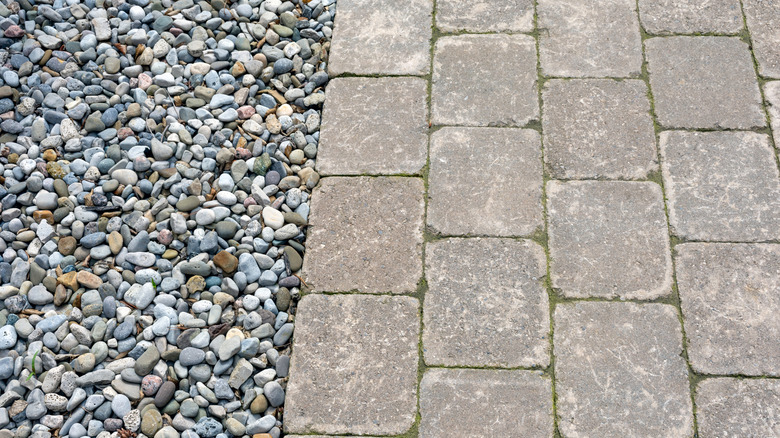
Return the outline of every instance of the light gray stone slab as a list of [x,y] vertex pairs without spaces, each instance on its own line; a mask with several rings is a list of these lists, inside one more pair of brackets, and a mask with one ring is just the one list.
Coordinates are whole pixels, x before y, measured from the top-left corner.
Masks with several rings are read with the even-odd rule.
[[437,40],[434,54],[431,103],[432,107],[432,122],[436,125],[488,126],[522,126],[539,117],[539,109],[537,89],[536,46],[533,38],[526,35],[513,35],[496,34],[492,35],[464,35],[444,37]]
[[328,67],[331,77],[345,73],[370,74],[424,75],[429,72],[431,28],[433,4],[432,0],[340,0],[334,24],[334,29]]
[[427,83],[422,78],[337,78],[328,83],[327,100],[324,107],[317,161],[317,167],[321,174],[417,174],[426,163],[428,142],[427,131]]
[[453,32],[462,30],[476,32],[499,32],[503,31],[524,32],[529,32],[533,30],[534,4],[533,0],[478,0],[474,1],[468,0],[439,0],[436,4],[436,25],[442,32]]
[[741,32],[743,26],[743,18],[739,0],[638,0],[641,24],[649,34],[673,33],[678,34],[709,33],[734,34]]
[[743,6],[747,24],[751,38],[753,51],[758,62],[760,75],[773,78],[780,78],[780,2],[763,0],[743,0]]
[[543,179],[540,136],[536,130],[501,128],[466,128],[446,127],[434,133],[431,138],[431,152],[429,178],[428,224],[435,230],[446,235],[481,235],[510,236],[529,235],[544,226],[541,201]]
[[643,178],[658,168],[654,129],[651,116],[646,84],[639,80],[616,81],[608,79],[547,80],[543,89],[543,127],[546,164],[553,178],[570,179],[590,178],[631,179]]
[[762,379],[710,378],[701,382],[696,392],[697,418],[700,437],[771,437],[780,435],[780,380]]
[[652,38],[645,41],[650,83],[658,122],[666,128],[688,128],[692,129],[715,128],[748,129],[765,126],[766,122],[762,106],[760,93],[751,55],[747,45],[736,37],[702,37],[677,36]]
[[322,180],[319,188],[313,194],[306,255],[303,270],[307,282],[315,291],[330,292],[359,291],[365,293],[410,293],[415,291],[422,274],[423,182],[420,178],[397,177],[329,177]]
[[546,267],[544,252],[538,244],[525,240],[486,238],[455,238],[429,243],[426,248],[426,275],[429,288],[425,296],[423,343],[426,364],[450,366],[545,367],[549,364],[549,315],[548,296],[543,286]]
[[650,304],[594,302],[579,302],[572,304],[558,304],[555,311],[554,341],[558,426],[562,436],[571,438],[584,437],[630,437],[634,438],[689,437],[693,436],[693,418],[687,367],[682,354],[682,335],[676,309],[672,306],[663,304]]
[[780,297],[780,245],[766,244],[690,243],[676,246],[677,278],[684,322],[688,343],[688,354],[691,365],[696,372],[707,374],[780,375]]
[[635,0],[594,0],[586,2],[579,0],[539,0],[537,5],[538,23],[540,30],[539,50],[542,71],[549,76],[578,77],[623,77],[636,76],[641,73],[642,59],[641,39]]
[[668,201],[670,223],[674,234],[689,240],[722,241],[764,241],[780,238],[780,180],[774,154],[767,135],[750,132],[707,132],[665,131],[659,137],[662,159],[663,175]]
[[666,295],[671,291],[672,267],[668,233],[660,185],[650,182],[574,181],[570,182],[548,181],[547,186],[551,284],[567,297],[592,297],[634,299],[653,299]]
[[764,84],[764,93],[767,103],[767,108],[769,113],[775,146],[780,148],[780,81],[771,81]]
[[310,294],[304,297],[299,303],[289,381],[285,406],[284,427],[290,433],[361,434],[392,435],[405,433],[414,423],[417,409],[417,377],[419,330],[419,303],[415,298],[406,297]]
[[483,437],[528,438],[553,437],[553,418],[551,385],[549,379],[542,376],[540,372],[499,370],[451,369],[429,369],[423,377],[420,387],[420,406],[421,416],[419,438],[460,437],[478,438]]

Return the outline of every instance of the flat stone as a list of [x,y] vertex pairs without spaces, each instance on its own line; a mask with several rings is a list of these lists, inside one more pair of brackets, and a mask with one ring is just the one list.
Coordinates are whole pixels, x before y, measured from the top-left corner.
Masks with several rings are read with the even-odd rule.
[[780,78],[780,28],[778,28],[778,18],[780,14],[780,3],[763,0],[746,0],[742,2],[747,24],[750,34],[753,52],[758,63],[759,75],[774,78]]
[[510,1],[486,0],[469,1],[465,0],[439,0],[436,4],[436,25],[439,30],[446,32],[466,31],[479,32],[499,32],[503,31],[522,32],[529,32],[533,30],[534,4],[533,0],[514,0]]
[[490,126],[522,126],[539,117],[539,109],[537,89],[536,46],[534,39],[526,35],[460,35],[440,38],[436,43],[433,66],[431,107],[433,125]]
[[570,182],[550,181],[547,185],[549,230],[550,268],[552,286],[568,297],[593,297],[631,299],[652,299],[667,295],[672,290],[672,266],[668,233],[661,189],[659,185],[649,182],[622,182],[590,181]]
[[768,437],[777,435],[780,418],[780,381],[764,379],[709,378],[701,382],[696,392],[697,417],[699,436]]
[[693,436],[693,417],[687,367],[683,354],[681,329],[676,309],[672,305],[598,302],[580,302],[573,304],[558,304],[554,316],[555,385],[557,396],[558,426],[562,436],[571,437],[605,436],[647,438]]
[[711,0],[702,2],[697,0],[638,0],[641,24],[649,34],[673,33],[678,34],[707,33],[734,34],[739,33],[743,27],[742,13],[739,0]]
[[769,244],[741,244],[691,243],[676,246],[677,278],[685,329],[688,340],[688,355],[692,368],[699,373],[716,374],[767,375],[780,376],[780,350],[776,341],[780,335],[780,278],[777,274],[780,270],[780,246]]
[[483,367],[546,367],[549,363],[549,303],[544,284],[546,272],[546,258],[542,248],[532,241],[489,238],[468,239],[455,238],[429,243],[426,249],[426,275],[429,287],[424,304],[424,321],[423,342],[426,364],[431,365]]
[[747,44],[735,37],[680,37],[653,38],[645,41],[645,47],[651,88],[654,99],[654,108],[659,124],[668,128],[688,128],[692,129],[715,128],[748,129],[765,126],[766,122],[753,63]]
[[776,147],[780,146],[780,81],[765,82],[764,88],[764,92],[767,103],[767,108],[770,116],[771,124],[775,145]]
[[574,0],[540,0],[537,7],[538,27],[543,30],[539,37],[540,66],[545,75],[571,77],[622,77],[639,76],[643,62],[640,31],[635,0],[597,0],[586,2]]
[[599,178],[618,179],[637,179],[646,177],[648,173],[658,169],[654,127],[651,116],[646,84],[639,80],[616,81],[608,79],[554,80],[546,81],[542,95],[544,104],[543,131],[544,135],[545,161],[552,177],[564,179]]
[[328,101],[324,109],[317,160],[317,170],[322,174],[416,174],[426,164],[428,139],[427,134],[427,82],[419,78],[336,78],[328,84]]
[[423,184],[420,178],[394,177],[332,177],[323,179],[312,197],[312,202],[306,254],[303,271],[307,282],[315,291],[347,291],[358,290],[364,293],[407,293],[415,291],[422,272],[421,260],[423,215]]
[[780,180],[774,154],[767,135],[749,132],[703,132],[668,131],[661,133],[659,141],[663,164],[663,176],[668,199],[669,219],[673,233],[688,240],[729,241],[762,241],[780,239]]
[[300,300],[296,321],[295,352],[292,360],[285,406],[285,429],[291,433],[362,434],[391,435],[405,433],[414,423],[417,410],[417,375],[419,328],[419,302],[412,297],[349,295],[328,295],[310,294]]

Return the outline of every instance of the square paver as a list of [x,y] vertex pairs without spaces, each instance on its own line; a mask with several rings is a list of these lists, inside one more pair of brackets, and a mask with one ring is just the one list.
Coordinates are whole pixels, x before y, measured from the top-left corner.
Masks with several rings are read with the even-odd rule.
[[419,78],[394,78],[336,78],[329,83],[327,91],[327,101],[324,108],[318,152],[317,167],[321,174],[417,174],[426,163],[428,143],[427,130],[427,82]]
[[322,179],[319,187],[313,195],[305,261],[303,270],[308,284],[317,292],[344,292],[357,290],[366,293],[410,293],[415,291],[422,275],[423,181],[418,178],[396,177],[331,177]]
[[580,302],[573,304],[557,304],[554,316],[554,342],[558,424],[562,437],[630,437],[634,438],[689,437],[693,436],[693,418],[687,366],[682,355],[682,334],[676,309],[671,305],[597,302]]
[[425,296],[423,343],[426,364],[450,366],[545,367],[549,364],[549,313],[548,296],[543,285],[546,269],[546,261],[543,249],[532,241],[491,238],[455,238],[429,243],[426,248],[426,275],[429,288]]
[[485,126],[522,126],[539,117],[539,109],[537,88],[536,53],[535,39],[526,35],[499,35],[461,35],[441,38],[436,42],[433,67],[431,103],[433,124],[442,125]]
[[767,108],[769,113],[771,124],[771,129],[773,133],[774,141],[776,147],[780,147],[780,81],[771,81],[764,84],[764,93],[767,103]]
[[780,435],[780,380],[762,379],[710,378],[701,382],[696,392],[697,418],[700,437],[771,437]]
[[542,92],[544,109],[543,126],[546,164],[553,178],[575,179],[582,178],[636,179],[645,177],[658,166],[653,123],[651,116],[646,84],[639,80],[616,81],[609,79],[573,79],[569,80],[551,80],[546,82]]
[[419,438],[462,437],[478,438],[482,437],[529,438],[553,437],[553,420],[551,382],[536,371],[452,369],[429,369],[423,377],[420,387],[420,403],[421,419],[419,431]]
[[524,32],[529,32],[533,30],[534,0],[438,0],[436,4],[436,26],[443,32],[453,32],[462,30],[476,32],[499,32],[503,31]]
[[765,126],[766,122],[762,106],[760,93],[751,55],[747,44],[735,37],[698,37],[677,36],[654,38],[645,41],[650,83],[658,122],[664,127],[697,129],[714,128],[748,129]]
[[419,303],[415,298],[406,297],[310,294],[301,300],[298,308],[295,338],[285,406],[284,425],[288,433],[364,434],[391,435],[405,433],[415,421],[417,406],[417,379],[419,328]]
[[743,29],[743,18],[739,0],[638,0],[641,23],[648,33],[655,34],[671,33],[680,34],[705,33],[737,34]]
[[543,179],[540,137],[538,131],[506,128],[464,128],[446,127],[434,133],[431,138],[431,150],[429,184],[428,224],[438,232],[448,235],[464,235],[469,234],[503,236],[529,235],[544,226],[541,201]]
[[539,48],[541,67],[545,75],[569,77],[624,77],[635,76],[641,74],[642,58],[641,39],[635,0],[595,0],[584,2],[580,0],[539,0],[537,9],[540,32]]
[[743,0],[743,6],[752,43],[753,51],[758,62],[759,72],[763,77],[780,78],[780,2],[768,0]]
[[561,182],[550,180],[547,184],[551,284],[567,297],[592,297],[632,299],[654,299],[671,293],[672,266],[668,233],[660,185],[650,182],[585,181]]
[[429,72],[431,28],[433,4],[432,0],[339,0],[329,59],[329,73],[333,76],[345,73],[370,74],[422,75]]
[[688,354],[691,365],[697,372],[707,374],[780,375],[780,297],[780,245],[768,244],[690,243],[676,246],[677,279],[684,323],[688,341]]
[[749,132],[705,132],[667,131],[660,134],[663,174],[668,200],[670,224],[675,234],[689,240],[722,241],[762,241],[780,238],[780,180],[774,154],[767,135]]

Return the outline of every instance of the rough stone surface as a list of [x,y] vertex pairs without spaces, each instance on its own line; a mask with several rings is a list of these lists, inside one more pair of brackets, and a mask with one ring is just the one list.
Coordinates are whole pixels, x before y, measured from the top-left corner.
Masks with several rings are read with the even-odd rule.
[[363,434],[393,435],[406,432],[415,421],[417,400],[416,396],[419,328],[419,304],[416,299],[408,297],[345,295],[330,296],[315,294],[304,297],[299,304],[295,341],[295,354],[292,359],[285,409],[285,431],[292,433]]
[[641,24],[648,33],[655,34],[675,33],[680,34],[706,33],[736,34],[743,29],[742,13],[739,0],[711,0],[707,1],[693,0],[638,0]]
[[700,382],[696,392],[697,417],[700,436],[725,437],[769,437],[777,435],[780,427],[780,381],[765,379],[710,378]]
[[777,1],[757,0],[743,0],[743,6],[747,24],[750,33],[753,51],[758,63],[760,75],[773,78],[780,78],[780,5]]
[[690,243],[676,246],[677,278],[686,334],[688,341],[688,355],[692,368],[699,373],[714,374],[767,375],[780,376],[780,351],[777,341],[780,335],[780,278],[780,246],[769,244]]
[[542,176],[540,135],[536,131],[499,128],[464,128],[446,127],[434,133],[431,138],[431,153],[429,177],[428,225],[444,235],[483,235],[506,236],[531,235],[535,230],[544,227],[542,212]]
[[533,30],[534,4],[533,0],[511,0],[507,1],[489,0],[468,1],[464,0],[439,0],[436,4],[436,25],[443,32],[453,32],[462,30],[477,32],[499,32],[503,31],[524,32],[529,32]]
[[559,304],[555,311],[554,341],[558,423],[562,436],[573,437],[607,436],[624,437],[689,437],[693,435],[693,418],[686,364],[682,354],[682,335],[677,313],[673,306],[661,304],[581,302],[574,304]]
[[773,133],[774,142],[776,147],[780,147],[780,81],[765,82],[764,88],[764,92],[767,103],[768,110],[771,122],[771,129]]

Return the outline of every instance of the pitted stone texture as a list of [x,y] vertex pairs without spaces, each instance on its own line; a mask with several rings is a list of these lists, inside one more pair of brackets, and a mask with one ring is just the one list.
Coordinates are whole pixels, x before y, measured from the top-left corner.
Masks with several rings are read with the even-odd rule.
[[421,417],[419,438],[462,437],[477,438],[481,437],[540,438],[553,436],[553,423],[551,383],[538,372],[499,370],[431,369],[424,374],[420,387],[420,405]]
[[413,293],[422,274],[422,257],[423,197],[424,187],[421,179],[401,177],[330,177],[322,179],[320,188],[313,194],[307,248],[303,271],[307,282],[317,292],[333,292],[357,290],[364,293]]
[[442,125],[485,126],[522,126],[539,117],[539,110],[537,90],[536,51],[534,38],[526,35],[499,35],[463,35],[440,38],[436,43],[434,56],[431,99],[433,124]]
[[584,178],[635,179],[642,178],[658,167],[654,128],[651,116],[646,84],[639,80],[584,79],[580,80],[551,80],[545,83],[542,96],[544,109],[543,126],[546,163],[553,178],[573,179]]
[[548,297],[543,285],[546,268],[546,260],[542,248],[533,242],[493,238],[476,238],[472,239],[454,238],[428,244],[426,251],[426,273],[429,289],[425,297],[423,343],[426,364],[447,366],[546,367],[549,362],[549,312]]
[[332,77],[343,73],[368,74],[424,75],[429,72],[431,28],[433,4],[431,0],[340,0],[333,33],[332,46],[329,58],[329,72]]
[[751,38],[753,51],[758,62],[760,75],[773,78],[780,78],[780,2],[764,0],[744,0],[743,5],[747,23]]
[[437,0],[436,25],[441,31],[452,32],[461,30],[477,32],[499,32],[503,31],[528,32],[533,30],[534,5],[533,0],[478,0],[474,1],[466,0]]
[[771,437],[780,435],[780,381],[767,379],[710,378],[701,382],[696,392],[697,418],[700,437]]
[[419,329],[419,302],[409,297],[350,295],[325,295],[313,294],[304,297],[299,303],[289,383],[287,390],[284,427],[290,433],[361,434],[392,435],[405,433],[415,421],[417,405],[417,376]]
[[679,36],[654,38],[645,41],[646,52],[651,89],[653,94],[657,119],[662,126],[670,128],[689,128],[693,129],[714,128],[748,129],[766,126],[758,84],[751,56],[747,44],[735,37],[693,37]]
[[537,8],[540,33],[539,47],[541,67],[545,75],[572,77],[623,77],[636,76],[641,73],[642,59],[641,39],[635,0],[596,0],[585,2],[578,0],[539,0]]
[[550,266],[552,285],[567,297],[592,297],[632,299],[655,299],[671,292],[672,266],[668,233],[660,185],[648,182],[575,181],[571,182],[549,181],[547,185],[549,230]]
[[661,133],[659,139],[663,165],[663,175],[668,201],[670,223],[674,234],[689,240],[722,241],[766,241],[780,238],[780,180],[774,154],[767,135],[748,132],[704,132],[669,131]]
[[774,141],[776,147],[780,147],[780,81],[765,82],[764,90],[765,97],[768,104],[767,106],[770,118]]
[[677,279],[684,323],[688,341],[688,354],[691,365],[697,372],[707,374],[780,375],[780,345],[777,341],[780,337],[780,304],[780,245],[762,244],[690,243],[676,246]]
[[639,0],[640,21],[647,33],[656,34],[672,33],[681,34],[706,33],[737,34],[743,29],[742,13],[739,0]]
[[531,235],[536,229],[544,227],[541,201],[543,179],[540,136],[537,131],[506,128],[454,128],[446,127],[432,134],[429,180],[429,191],[428,222],[431,227],[446,235],[483,235],[506,236]]
[[317,163],[317,167],[321,174],[417,174],[425,164],[427,157],[427,82],[418,78],[336,78],[328,86],[328,97],[324,109]]
[[558,424],[562,436],[567,437],[689,437],[693,435],[693,418],[687,368],[682,352],[682,335],[676,309],[671,305],[597,302],[580,302],[573,304],[558,304],[555,311],[554,342]]

